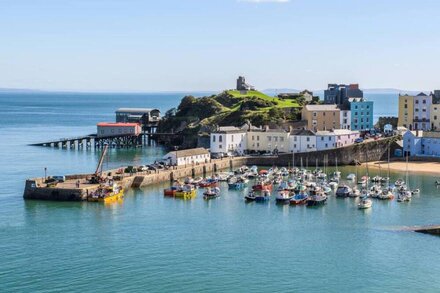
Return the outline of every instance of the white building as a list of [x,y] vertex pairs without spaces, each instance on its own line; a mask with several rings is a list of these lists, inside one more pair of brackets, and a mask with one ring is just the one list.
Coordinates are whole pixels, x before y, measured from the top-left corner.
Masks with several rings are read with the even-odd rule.
[[208,150],[204,148],[197,148],[193,149],[183,150],[172,151],[166,154],[163,159],[167,160],[172,165],[183,166],[187,165],[191,165],[201,163],[205,163],[210,161],[210,154]]
[[307,152],[316,151],[317,149],[317,141],[315,133],[309,130],[294,130],[290,132],[289,141],[289,151],[292,152]]
[[247,151],[247,131],[248,127],[244,126],[241,128],[230,126],[220,127],[214,132],[210,133],[210,149],[211,153],[222,153],[243,154],[246,149]]
[[102,122],[97,124],[97,136],[100,137],[104,137],[127,136],[136,136],[140,134],[142,130],[140,124],[136,123],[118,123]]
[[341,129],[351,129],[351,111],[349,110],[341,110],[340,117],[340,125]]

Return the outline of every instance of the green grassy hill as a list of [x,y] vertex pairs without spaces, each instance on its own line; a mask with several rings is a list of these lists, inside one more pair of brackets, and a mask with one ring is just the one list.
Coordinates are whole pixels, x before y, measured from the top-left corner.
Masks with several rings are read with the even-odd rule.
[[271,97],[258,91],[249,91],[244,94],[234,90],[228,90],[216,95],[205,97],[196,98],[192,96],[187,96],[182,99],[174,114],[165,115],[159,125],[158,132],[169,133],[169,132],[178,133],[186,137],[193,137],[199,133],[204,129],[212,129],[215,125],[224,126],[240,126],[249,121],[256,126],[261,126],[273,122],[294,121],[299,119],[301,107],[295,100],[285,100],[275,97]]

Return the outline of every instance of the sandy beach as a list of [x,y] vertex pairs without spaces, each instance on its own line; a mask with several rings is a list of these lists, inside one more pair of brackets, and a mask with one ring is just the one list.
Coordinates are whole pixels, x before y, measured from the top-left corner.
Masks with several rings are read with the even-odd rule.
[[[408,171],[413,172],[431,174],[435,175],[440,176],[440,162],[430,162],[418,161],[408,162]],[[397,171],[406,172],[406,161],[391,161],[390,164],[390,170]],[[386,161],[378,161],[376,162],[370,162],[368,165],[369,168],[379,169],[379,164],[383,171],[388,168]],[[362,165],[365,166],[365,164]]]

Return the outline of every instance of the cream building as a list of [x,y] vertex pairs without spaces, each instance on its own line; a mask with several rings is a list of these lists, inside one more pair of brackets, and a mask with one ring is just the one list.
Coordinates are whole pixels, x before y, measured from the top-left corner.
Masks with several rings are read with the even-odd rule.
[[289,142],[288,140],[289,136],[289,132],[283,129],[270,129],[267,126],[261,130],[252,130],[247,133],[247,147],[248,151],[261,152],[280,152],[278,153],[288,152],[289,146]]

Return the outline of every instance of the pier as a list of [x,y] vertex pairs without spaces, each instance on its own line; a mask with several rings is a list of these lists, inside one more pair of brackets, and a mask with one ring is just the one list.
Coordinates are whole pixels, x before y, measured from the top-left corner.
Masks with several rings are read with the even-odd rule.
[[[161,182],[170,182],[174,180],[189,177],[210,175],[221,170],[230,169],[241,166],[247,162],[245,157],[213,160],[207,163],[179,167],[173,166],[168,169],[152,171],[153,170],[131,173],[122,172],[125,168],[104,171],[103,174],[111,178],[126,189],[134,188],[138,188]],[[66,201],[83,201],[87,200],[88,196],[99,187],[99,184],[93,183],[89,183],[94,174],[82,174],[78,175],[69,175],[65,176],[65,182],[61,182],[52,187],[45,183],[45,178],[35,178],[26,180],[23,198],[28,199]]]

